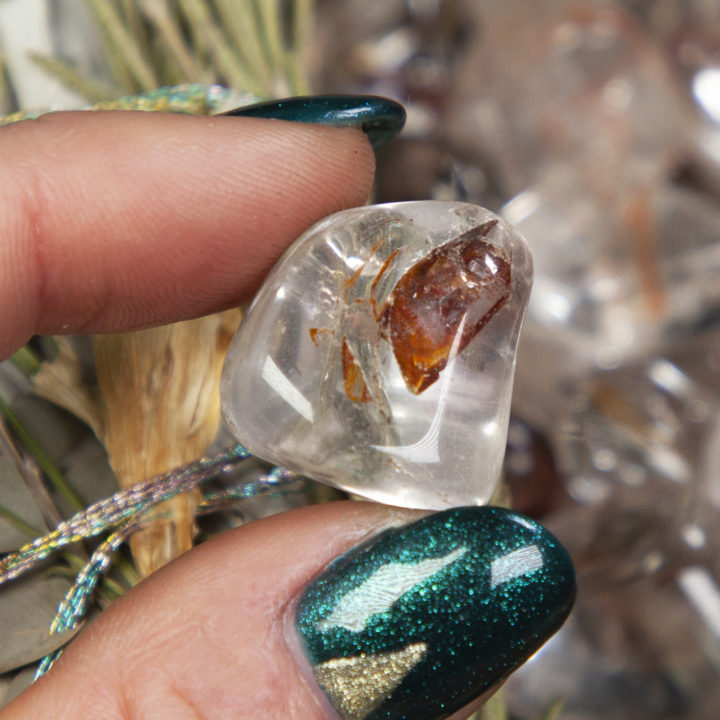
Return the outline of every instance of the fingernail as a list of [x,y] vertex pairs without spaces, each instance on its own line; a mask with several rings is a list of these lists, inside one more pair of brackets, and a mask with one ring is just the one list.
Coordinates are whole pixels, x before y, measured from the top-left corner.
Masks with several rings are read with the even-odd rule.
[[401,718],[436,720],[449,717],[501,682],[530,656],[561,626],[573,606],[576,588],[572,560],[553,535],[530,519],[499,507],[455,508],[425,517],[408,526],[388,529],[335,560],[304,592],[297,607],[296,624],[315,678],[332,707],[343,720],[393,720]]
[[406,113],[402,105],[392,100],[378,96],[326,95],[324,96],[303,96],[262,102],[232,110],[223,114],[235,116],[269,118],[306,123],[322,124],[337,127],[359,127],[365,132],[374,149],[394,138],[401,130],[405,123]]

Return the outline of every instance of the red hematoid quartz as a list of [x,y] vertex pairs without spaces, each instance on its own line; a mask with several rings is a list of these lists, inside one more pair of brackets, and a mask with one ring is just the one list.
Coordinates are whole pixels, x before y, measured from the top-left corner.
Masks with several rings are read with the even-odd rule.
[[453,353],[459,354],[510,298],[511,280],[510,263],[503,252],[484,239],[498,222],[493,220],[471,229],[436,249],[409,269],[399,280],[382,311],[380,322],[392,345],[394,354],[406,384],[413,393],[420,394],[437,380]]

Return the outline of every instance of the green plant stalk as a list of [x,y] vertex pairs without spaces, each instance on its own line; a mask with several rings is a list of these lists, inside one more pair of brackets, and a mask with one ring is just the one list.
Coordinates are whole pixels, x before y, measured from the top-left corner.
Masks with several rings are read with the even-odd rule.
[[28,53],[32,62],[59,80],[67,87],[77,92],[87,99],[89,103],[96,103],[111,98],[116,94],[114,90],[80,73],[74,68],[55,58],[49,57],[36,53]]
[[86,0],[86,4],[90,7],[98,34],[104,50],[105,57],[110,68],[111,74],[116,85],[116,89],[114,93],[115,97],[139,92],[140,88],[128,69],[124,58],[120,50],[115,44],[106,28],[103,26],[100,18],[90,5],[90,0]]
[[4,399],[0,397],[0,412],[18,437],[21,442],[47,476],[53,486],[75,512],[84,509],[85,504],[78,494],[66,480],[61,472],[43,449],[28,432]]
[[41,532],[4,506],[0,505],[0,516],[9,522],[18,530],[30,538],[35,538],[42,534]]
[[11,88],[8,79],[6,63],[1,53],[0,55],[0,113],[10,112],[13,109]]
[[159,86],[160,82],[153,68],[145,59],[135,41],[112,4],[106,0],[88,0],[88,1],[109,41],[108,56],[119,55],[128,71],[137,82],[142,91],[148,91]]
[[10,358],[11,361],[24,375],[31,376],[35,374],[40,370],[42,363],[32,350],[27,346],[23,346],[14,353]]

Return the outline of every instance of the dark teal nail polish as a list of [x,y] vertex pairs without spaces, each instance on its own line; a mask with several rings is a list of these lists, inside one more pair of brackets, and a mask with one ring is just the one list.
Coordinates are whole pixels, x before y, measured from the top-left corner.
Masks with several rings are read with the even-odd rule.
[[571,610],[575,595],[575,572],[567,552],[548,531],[525,517],[501,508],[476,507],[453,509],[431,515],[405,527],[388,529],[334,561],[305,591],[297,608],[296,623],[316,679],[342,720],[440,720],[461,709],[501,681],[528,658],[559,628]]
[[338,127],[360,127],[367,135],[373,147],[378,147],[398,135],[405,123],[406,114],[402,105],[390,99],[374,96],[328,95],[326,96],[304,96],[263,102],[229,111],[226,115],[250,117],[270,118],[307,123],[322,124]]

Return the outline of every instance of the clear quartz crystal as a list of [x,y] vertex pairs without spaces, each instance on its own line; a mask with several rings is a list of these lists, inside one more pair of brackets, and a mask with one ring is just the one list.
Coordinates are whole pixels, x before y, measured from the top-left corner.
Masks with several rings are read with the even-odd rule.
[[359,208],[340,212],[318,223],[293,244],[266,279],[231,346],[223,375],[222,393],[225,418],[238,440],[260,457],[355,494],[395,505],[430,509],[488,502],[496,486],[504,457],[517,339],[532,280],[532,260],[522,237],[501,219],[485,209],[464,203],[427,201]]

